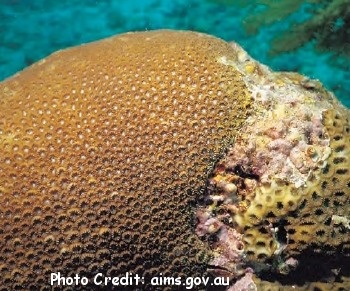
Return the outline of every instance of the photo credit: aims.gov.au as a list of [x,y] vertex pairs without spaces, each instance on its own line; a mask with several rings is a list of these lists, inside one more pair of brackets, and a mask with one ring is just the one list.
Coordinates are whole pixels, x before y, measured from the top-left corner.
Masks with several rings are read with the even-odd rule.
[[127,272],[125,275],[118,277],[108,277],[101,273],[97,273],[92,279],[78,274],[72,277],[65,277],[59,272],[50,274],[50,286],[100,286],[119,286],[123,287],[128,286],[141,286],[145,284],[155,286],[182,286],[186,289],[191,289],[197,286],[201,286],[205,287],[209,286],[229,286],[229,277],[217,277],[212,280],[208,277],[189,277],[185,278],[181,277],[175,277],[163,276],[161,272],[159,276],[155,276],[150,279],[150,282],[146,283],[145,278],[138,275]]

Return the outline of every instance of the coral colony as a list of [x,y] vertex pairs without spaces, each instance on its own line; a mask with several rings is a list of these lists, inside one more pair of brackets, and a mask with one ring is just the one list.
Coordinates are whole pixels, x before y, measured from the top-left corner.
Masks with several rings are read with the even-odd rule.
[[[57,52],[0,83],[0,290],[78,290],[99,285],[118,290],[122,285],[144,290],[185,288],[204,289],[209,287],[236,290],[344,290],[350,285],[350,277],[343,266],[349,259],[350,128],[349,113],[319,82],[294,73],[277,73],[252,59],[235,43],[230,44],[211,36],[194,32],[162,30],[124,34]],[[311,261],[306,258],[311,254],[334,260],[326,266],[322,281],[316,276],[293,281]]]

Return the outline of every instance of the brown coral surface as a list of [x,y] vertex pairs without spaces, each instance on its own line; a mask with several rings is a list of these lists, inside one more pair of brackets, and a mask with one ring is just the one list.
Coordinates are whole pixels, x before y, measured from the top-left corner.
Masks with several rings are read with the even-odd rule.
[[[137,287],[143,290],[164,290],[165,286],[153,286],[150,279],[155,276],[178,278],[222,276],[230,278],[230,290],[325,290],[329,289],[344,290],[349,287],[350,224],[350,113],[318,82],[294,73],[276,73],[254,60],[236,43],[229,44],[208,35],[192,32],[162,30],[150,32],[124,34],[97,42],[57,52],[0,84],[0,290],[51,290],[50,274],[59,272],[66,277],[83,276],[90,279],[90,286],[65,286],[74,290],[94,287],[93,277],[98,273],[110,277],[125,276],[127,272],[144,277]],[[169,289],[182,289],[169,281]],[[110,283],[106,288],[121,288]]]
[[131,272],[147,278],[160,274],[185,277],[205,275],[211,252],[195,234],[194,212],[191,205],[205,185],[207,176],[213,164],[230,142],[248,113],[250,97],[238,71],[218,61],[219,58],[233,59],[234,53],[228,44],[213,37],[191,32],[157,31],[125,34],[97,42],[57,52],[0,84],[0,287],[4,290],[49,288],[50,272],[60,272],[65,276],[81,275],[91,277],[100,272],[107,276],[116,276]]

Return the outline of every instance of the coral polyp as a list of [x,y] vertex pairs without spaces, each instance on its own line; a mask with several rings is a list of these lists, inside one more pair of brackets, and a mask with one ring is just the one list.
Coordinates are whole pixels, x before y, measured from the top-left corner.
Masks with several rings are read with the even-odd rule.
[[[227,239],[234,245],[238,241],[245,246],[240,259],[236,257],[221,263],[229,269],[232,263],[236,266],[245,262],[258,272],[267,271],[286,275],[298,266],[298,259],[308,252],[332,254],[346,260],[350,255],[350,246],[348,220],[350,213],[349,203],[350,189],[350,154],[349,150],[350,138],[350,120],[349,111],[340,105],[332,94],[323,89],[321,84],[316,81],[294,73],[275,73],[253,60],[236,44],[231,44],[237,53],[235,62],[222,59],[223,63],[240,71],[247,86],[253,97],[253,112],[248,118],[235,138],[235,142],[227,150],[225,156],[218,161],[209,179],[209,187],[205,200],[212,202],[198,212],[199,223],[197,229],[201,229],[209,223],[218,225],[216,243],[212,246],[218,252],[212,262],[215,264],[222,256],[222,248],[228,244]],[[222,234],[229,231],[239,233],[235,237],[223,238]],[[213,234],[208,230],[199,234],[203,236]],[[236,191],[226,191],[227,187]]]
[[[158,289],[150,281],[161,274],[175,278],[202,277],[229,277],[232,290],[246,288],[250,290],[273,283],[264,281],[263,271],[285,276],[305,263],[300,259],[305,252],[313,251],[323,255],[334,255],[341,260],[349,256],[349,143],[349,112],[319,83],[293,73],[275,73],[253,60],[237,44],[230,44],[211,36],[194,32],[162,30],[123,34],[93,43],[59,51],[0,83],[0,290],[50,288],[50,274],[59,272],[65,276],[84,275],[93,288],[93,277],[100,272],[105,276],[120,277],[129,272],[144,277],[143,290]],[[333,283],[341,283],[337,277]],[[108,288],[119,288],[110,284]]]

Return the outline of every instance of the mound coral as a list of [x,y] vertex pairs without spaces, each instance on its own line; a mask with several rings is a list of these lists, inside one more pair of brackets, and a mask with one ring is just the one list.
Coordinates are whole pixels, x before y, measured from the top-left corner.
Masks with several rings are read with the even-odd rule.
[[45,284],[51,272],[60,272],[68,276],[78,273],[89,277],[101,271],[107,276],[116,276],[130,272],[148,277],[160,274],[177,277],[199,276],[205,273],[210,252],[195,234],[191,205],[205,185],[211,166],[236,133],[237,129],[247,117],[250,98],[239,72],[217,61],[222,55],[232,60],[233,52],[229,45],[218,39],[195,33],[160,31],[144,33],[127,34],[58,52],[2,83],[0,89],[0,134],[1,154],[0,183],[1,187],[0,254],[1,274],[0,285],[8,290],[23,286],[36,288]]
[[[310,248],[321,253],[339,253],[342,258],[349,254],[349,112],[318,83],[295,74],[273,73],[253,60],[240,48],[210,36],[193,32],[161,30],[148,32],[124,34],[93,43],[57,52],[0,84],[0,252],[0,290],[32,289],[59,289],[63,286],[50,286],[50,274],[59,272],[68,278],[78,274],[91,279],[98,273],[111,277],[122,276],[129,272],[144,277],[142,289],[156,289],[149,280],[155,276],[182,277],[225,276],[231,279],[231,291],[244,286],[252,288],[266,283],[255,277],[265,270],[285,275],[299,264],[299,255]],[[70,286],[76,290],[84,286]]]

